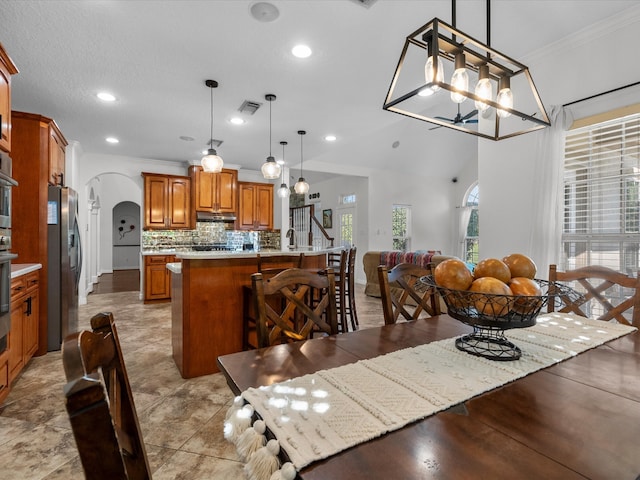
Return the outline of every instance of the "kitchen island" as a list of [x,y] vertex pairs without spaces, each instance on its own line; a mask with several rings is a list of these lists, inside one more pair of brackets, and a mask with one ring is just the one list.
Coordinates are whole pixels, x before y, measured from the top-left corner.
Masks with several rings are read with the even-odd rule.
[[171,294],[172,314],[172,348],[174,360],[184,379],[219,372],[216,361],[218,356],[242,351],[243,307],[243,287],[251,285],[251,274],[256,273],[258,253],[262,258],[269,257],[269,268],[292,267],[297,263],[300,254],[304,253],[303,268],[323,269],[326,265],[326,254],[337,249],[301,249],[282,251],[278,250],[239,252],[176,252],[175,256],[182,262],[168,264],[167,268],[172,272]]

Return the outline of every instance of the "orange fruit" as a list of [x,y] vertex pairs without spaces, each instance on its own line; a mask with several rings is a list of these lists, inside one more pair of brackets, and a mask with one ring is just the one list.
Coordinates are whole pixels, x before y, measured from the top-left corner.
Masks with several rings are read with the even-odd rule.
[[489,258],[480,261],[476,266],[474,270],[474,278],[477,279],[485,277],[492,277],[499,280],[504,283],[508,283],[512,276],[509,267],[501,260],[493,258]]
[[523,277],[516,277],[511,279],[509,286],[514,296],[523,296],[520,298],[516,299],[513,305],[514,310],[519,313],[525,314],[534,310],[539,306],[542,300],[538,297],[542,296],[542,291],[538,283],[529,278]]
[[434,271],[434,278],[436,283],[440,286],[454,290],[467,290],[473,282],[473,277],[470,271],[465,264],[465,263],[457,259],[447,259],[437,265]]
[[503,297],[496,297],[492,295],[512,295],[512,291],[505,283],[498,279],[493,277],[482,277],[473,281],[470,290],[477,293],[474,297],[474,304],[479,313],[490,316],[499,316],[507,314],[509,310],[509,298]]
[[535,264],[531,258],[523,254],[515,253],[516,254],[511,254],[503,258],[502,260],[508,267],[512,277],[523,277],[531,279],[535,278],[535,276],[537,269]]

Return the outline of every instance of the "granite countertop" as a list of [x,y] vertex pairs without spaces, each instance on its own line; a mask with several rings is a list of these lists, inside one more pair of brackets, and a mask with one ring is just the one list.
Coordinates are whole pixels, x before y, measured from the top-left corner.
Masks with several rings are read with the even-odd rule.
[[17,264],[11,263],[11,278],[13,279],[40,269],[42,268],[42,264],[37,263]]

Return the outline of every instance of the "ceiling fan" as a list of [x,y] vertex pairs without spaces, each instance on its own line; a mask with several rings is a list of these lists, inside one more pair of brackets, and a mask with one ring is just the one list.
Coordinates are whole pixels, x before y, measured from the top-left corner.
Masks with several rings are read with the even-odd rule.
[[[471,119],[478,114],[478,110],[476,108],[462,117],[460,110],[460,102],[457,105],[457,114],[453,119],[439,116],[435,116],[434,118],[444,121],[449,122],[454,125],[464,125],[468,123],[478,123],[478,119]],[[435,127],[428,129],[433,130],[441,127],[440,125]]]

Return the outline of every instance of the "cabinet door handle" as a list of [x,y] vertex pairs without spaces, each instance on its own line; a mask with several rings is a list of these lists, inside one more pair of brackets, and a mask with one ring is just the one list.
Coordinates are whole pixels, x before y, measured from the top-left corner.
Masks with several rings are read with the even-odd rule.
[[29,316],[31,316],[32,312],[32,297],[29,297],[25,302],[27,305],[26,315]]

